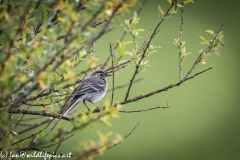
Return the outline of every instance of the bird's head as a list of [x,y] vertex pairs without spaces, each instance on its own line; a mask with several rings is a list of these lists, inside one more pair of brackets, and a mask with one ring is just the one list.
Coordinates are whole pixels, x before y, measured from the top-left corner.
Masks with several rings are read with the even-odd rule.
[[100,79],[104,79],[109,76],[110,76],[112,75],[102,70],[98,70],[94,71],[94,72],[90,74],[90,76],[94,76],[100,78]]

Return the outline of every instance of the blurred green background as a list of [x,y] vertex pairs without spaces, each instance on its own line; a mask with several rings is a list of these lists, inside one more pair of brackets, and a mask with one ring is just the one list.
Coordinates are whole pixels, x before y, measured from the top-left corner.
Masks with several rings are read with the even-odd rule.
[[[210,39],[210,35],[204,32],[209,29],[217,31],[222,23],[225,22],[224,31],[224,39],[225,47],[221,47],[219,51],[220,57],[216,55],[212,55],[207,57],[205,65],[199,64],[194,72],[200,71],[212,65],[213,69],[186,82],[181,85],[170,90],[139,101],[135,103],[126,104],[123,108],[125,110],[136,110],[169,104],[170,108],[166,109],[160,109],[146,112],[127,114],[119,113],[119,118],[110,121],[114,125],[110,127],[97,123],[95,124],[104,134],[112,130],[114,134],[119,133],[123,136],[129,133],[136,123],[140,121],[140,124],[133,134],[122,143],[112,149],[105,151],[103,155],[95,155],[94,159],[102,160],[111,159],[117,160],[130,159],[144,160],[149,159],[176,160],[240,160],[240,114],[238,89],[239,89],[239,57],[238,49],[240,24],[237,11],[239,6],[232,1],[221,1],[215,0],[207,1],[195,0],[194,4],[190,4],[185,7],[184,12],[183,41],[186,41],[187,52],[193,52],[183,61],[183,73],[186,74],[198,55],[198,51],[206,47],[200,44],[200,35]],[[147,68],[146,72],[140,73],[137,78],[144,77],[144,81],[134,84],[129,97],[133,97],[142,93],[146,93],[155,89],[163,87],[173,82],[178,81],[178,51],[172,41],[179,36],[180,12],[166,20],[160,28],[160,30],[152,44],[162,46],[158,51],[147,58],[150,62],[151,66]],[[147,31],[141,34],[144,38],[149,28],[153,29],[159,20],[157,6],[160,4],[165,11],[168,6],[167,0],[161,1],[153,0],[149,0],[140,15],[141,18],[137,28],[143,28]],[[96,49],[97,55],[101,57],[100,64],[109,54],[109,43],[116,42],[120,38],[123,32],[123,27],[116,26],[114,31],[109,33],[96,43]],[[85,131],[77,134],[66,143],[60,150],[66,152],[79,145],[75,142],[89,138],[98,139],[97,132]],[[116,78],[116,85],[128,83],[134,69],[133,63],[119,72]],[[125,95],[127,88],[116,91],[115,97],[114,101],[122,101]],[[124,15],[130,18],[133,14],[141,5],[141,0],[130,13]],[[111,99],[111,93],[108,93],[105,98]],[[126,36],[125,41],[131,40],[131,36]],[[109,84],[111,89],[111,79],[108,79]],[[99,105],[104,102],[98,102]]]

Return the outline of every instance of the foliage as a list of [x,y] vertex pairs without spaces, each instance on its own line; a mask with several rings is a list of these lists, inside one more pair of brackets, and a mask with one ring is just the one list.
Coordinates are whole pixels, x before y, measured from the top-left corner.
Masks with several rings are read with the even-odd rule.
[[[167,86],[129,99],[129,95],[132,85],[139,80],[135,80],[136,76],[143,71],[149,66],[149,62],[145,58],[155,52],[161,47],[152,45],[152,41],[158,33],[158,29],[168,16],[180,10],[183,14],[183,9],[186,4],[194,1],[186,0],[181,2],[176,0],[169,1],[170,6],[165,12],[160,5],[156,8],[160,13],[160,19],[153,31],[148,33],[142,44],[138,42],[144,29],[138,26],[140,19],[139,12],[135,12],[132,19],[123,21],[117,15],[127,11],[137,2],[135,0],[97,1],[92,0],[86,1],[20,1],[11,0],[0,2],[0,51],[2,56],[0,56],[0,87],[1,91],[0,100],[1,114],[0,132],[0,147],[2,151],[11,151],[18,153],[21,151],[46,151],[52,155],[63,155],[58,150],[62,142],[72,137],[77,132],[87,129],[94,122],[102,122],[107,125],[111,125],[108,119],[117,117],[119,112],[126,113],[146,111],[161,108],[168,108],[168,106],[151,108],[145,110],[131,111],[120,111],[121,105],[136,101],[170,89],[212,68],[210,68],[191,76],[190,75],[199,62],[204,63],[204,58],[207,53],[217,52],[223,38],[222,27],[216,32],[209,30],[205,31],[212,35],[212,40],[207,40],[201,36],[200,37],[206,48],[201,50],[197,59],[186,75],[182,78],[181,64],[188,54],[185,47],[186,43],[182,39],[183,15],[181,21],[179,38],[175,39],[174,43],[179,50],[179,82],[171,83]],[[100,110],[95,109],[90,112],[83,112],[77,116],[73,117],[63,117],[56,113],[67,101],[71,95],[71,91],[79,84],[84,76],[90,73],[93,69],[102,69],[113,74],[112,83],[113,84],[111,101],[105,99],[104,103],[104,107],[100,107]],[[99,141],[90,140],[85,142],[80,142],[80,149],[74,153],[74,158],[79,159],[84,158],[111,148],[120,143],[131,134],[138,124],[137,124],[129,134],[123,138],[118,135],[111,141],[112,133],[103,134],[99,132]],[[125,22],[123,38],[127,32],[132,36],[131,40],[116,39],[116,45],[110,44],[110,53],[104,64],[97,64],[98,60],[95,49],[96,41],[113,29],[113,25],[119,21]],[[130,83],[120,86],[114,86],[114,74],[119,70],[132,62],[135,68]],[[128,86],[124,100],[120,102],[113,102],[114,96],[114,90]],[[71,124],[71,128],[67,130],[58,122],[66,120]],[[122,61],[122,57],[126,55],[130,55],[130,59]],[[133,50],[126,50],[127,45],[131,46]],[[83,68],[81,65],[83,62],[88,65]],[[26,123],[30,121],[34,122],[34,124]],[[12,116],[15,114],[20,114],[17,116]]]

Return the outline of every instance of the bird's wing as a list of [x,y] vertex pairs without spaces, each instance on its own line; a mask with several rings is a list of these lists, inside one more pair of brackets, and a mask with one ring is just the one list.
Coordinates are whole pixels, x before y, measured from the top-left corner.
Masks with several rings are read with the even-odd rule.
[[72,93],[73,96],[77,96],[78,97],[86,94],[95,92],[102,91],[104,90],[103,85],[104,84],[96,83],[92,83],[91,81],[89,82],[90,81],[87,82],[86,81],[82,82],[77,88],[76,87]]
[[86,94],[94,92],[103,91],[104,89],[103,84],[99,81],[93,80],[92,78],[88,78],[87,80],[85,79],[82,81],[80,85],[73,90],[72,94],[73,98],[63,107],[62,108],[62,109],[57,113],[66,115],[68,111],[70,111],[73,106],[75,106],[75,105],[81,97],[82,96]]

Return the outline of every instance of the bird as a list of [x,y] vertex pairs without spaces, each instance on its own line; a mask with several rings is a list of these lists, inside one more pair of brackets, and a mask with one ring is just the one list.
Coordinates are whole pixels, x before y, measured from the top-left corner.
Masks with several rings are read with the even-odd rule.
[[72,97],[68,103],[66,103],[66,105],[59,110],[58,114],[61,115],[66,116],[67,113],[76,105],[78,101],[83,101],[84,104],[87,108],[90,112],[90,110],[86,104],[86,101],[91,103],[98,107],[93,103],[103,98],[106,93],[108,85],[105,78],[109,76],[111,76],[112,75],[102,70],[97,70],[93,72],[88,76],[86,77],[81,81],[80,85],[75,88],[72,93],[71,92]]

